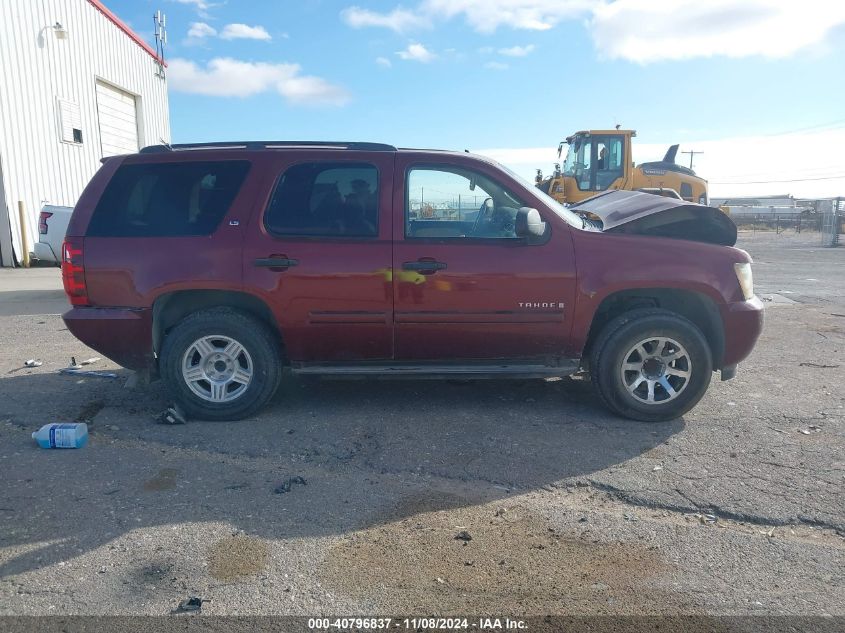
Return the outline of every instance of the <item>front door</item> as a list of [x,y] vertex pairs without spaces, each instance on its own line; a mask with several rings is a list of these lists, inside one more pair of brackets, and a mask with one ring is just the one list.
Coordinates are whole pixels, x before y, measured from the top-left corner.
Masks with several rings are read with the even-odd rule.
[[357,153],[349,158],[326,160],[322,152],[298,152],[296,160],[279,158],[273,167],[274,188],[264,208],[253,216],[244,249],[244,277],[246,289],[256,289],[268,304],[282,331],[287,357],[294,362],[354,362],[392,359],[392,334],[391,219],[392,203],[393,153],[381,152]]
[[575,271],[571,240],[566,228],[548,226],[545,238],[522,238],[515,235],[514,220],[518,209],[526,204],[512,188],[500,184],[495,168],[414,163],[413,157],[397,157],[396,178],[405,178],[394,199],[394,285],[395,359],[402,361],[470,361],[509,360],[553,362],[562,356],[569,335],[574,297]]

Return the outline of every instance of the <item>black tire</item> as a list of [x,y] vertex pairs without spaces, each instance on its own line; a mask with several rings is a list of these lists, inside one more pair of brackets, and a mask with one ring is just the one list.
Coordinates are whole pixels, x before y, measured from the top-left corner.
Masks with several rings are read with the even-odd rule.
[[[243,419],[258,411],[272,398],[278,387],[281,379],[280,342],[266,324],[242,312],[229,308],[221,307],[206,310],[192,314],[181,321],[168,332],[164,341],[160,358],[160,372],[167,389],[190,418],[213,421],[231,421]],[[252,364],[252,377],[243,392],[230,401],[215,403],[202,398],[192,390],[182,372],[183,359],[191,346],[200,339],[208,336],[218,336],[227,337],[238,342],[248,354]]]
[[[709,386],[713,369],[712,353],[703,334],[691,321],[677,314],[661,309],[645,308],[630,311],[616,318],[606,325],[594,343],[590,360],[591,380],[599,397],[610,410],[623,417],[646,422],[661,422],[676,419],[694,407],[703,396]],[[622,364],[631,358],[628,353],[638,343],[650,337],[664,337],[677,341],[686,351],[689,364],[679,369],[688,370],[689,376],[685,383],[681,378],[673,378],[678,392],[671,400],[668,390],[655,386],[652,391],[655,400],[663,395],[665,402],[646,403],[641,399],[648,395],[641,393],[639,397],[628,390],[623,375],[633,383],[639,378],[636,372],[623,373]]]

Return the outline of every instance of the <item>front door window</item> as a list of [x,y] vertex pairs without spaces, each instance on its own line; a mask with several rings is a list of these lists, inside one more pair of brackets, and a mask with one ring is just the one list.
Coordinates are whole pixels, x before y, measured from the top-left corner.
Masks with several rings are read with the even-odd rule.
[[409,171],[405,219],[405,238],[446,238],[469,239],[475,238],[516,239],[515,222],[518,209],[525,204],[502,186],[481,174],[455,168],[419,167]]

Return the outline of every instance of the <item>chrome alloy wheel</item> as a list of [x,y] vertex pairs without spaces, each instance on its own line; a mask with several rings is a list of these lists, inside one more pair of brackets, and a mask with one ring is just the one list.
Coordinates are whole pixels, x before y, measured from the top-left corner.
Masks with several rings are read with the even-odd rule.
[[684,347],[675,340],[665,337],[650,337],[637,343],[624,355],[620,369],[623,383],[630,394],[639,402],[649,405],[656,405],[668,402],[679,396],[689,384],[692,367],[690,356]]
[[254,371],[252,359],[246,349],[237,341],[229,337],[220,335],[213,335],[200,338],[189,346],[182,359],[182,378],[194,394],[207,401],[217,403],[226,403],[235,400],[245,392],[252,380]]

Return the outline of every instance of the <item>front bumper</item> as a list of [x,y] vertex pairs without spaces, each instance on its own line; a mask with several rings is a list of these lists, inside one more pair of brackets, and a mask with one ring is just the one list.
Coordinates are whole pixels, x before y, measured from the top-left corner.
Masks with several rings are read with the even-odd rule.
[[155,364],[152,348],[152,324],[151,309],[127,308],[75,307],[63,314],[63,319],[70,332],[82,342],[117,363],[132,370],[141,371],[152,369]]
[[732,368],[749,356],[763,329],[764,311],[763,304],[758,297],[754,296],[751,300],[726,304],[721,307],[722,318],[724,327],[724,352],[720,369],[728,370],[729,375]]

